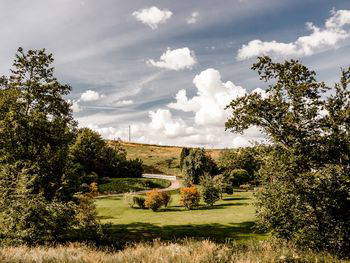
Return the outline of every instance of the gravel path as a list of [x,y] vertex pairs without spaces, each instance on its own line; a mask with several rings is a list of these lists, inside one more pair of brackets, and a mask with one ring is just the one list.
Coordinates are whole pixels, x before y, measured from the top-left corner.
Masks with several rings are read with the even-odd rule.
[[[177,190],[178,189],[181,187],[181,183],[180,180],[177,179],[176,176],[169,176],[161,174],[143,174],[143,176],[141,177],[148,178],[154,178],[163,179],[171,181],[171,185],[169,187],[161,189],[157,189],[162,192],[165,191]],[[122,194],[114,194],[104,195],[100,195],[97,197],[95,198],[101,198],[111,196],[123,196],[124,193],[120,193]],[[145,194],[152,190],[145,190],[141,191],[133,192],[135,194]]]

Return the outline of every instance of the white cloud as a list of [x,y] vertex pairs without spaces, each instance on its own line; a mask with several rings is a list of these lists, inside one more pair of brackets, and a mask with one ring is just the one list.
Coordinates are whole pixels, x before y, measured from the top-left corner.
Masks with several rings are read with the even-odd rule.
[[83,101],[95,101],[101,98],[102,96],[97,92],[92,90],[89,90],[85,91],[85,92],[81,94],[80,100]]
[[224,108],[234,99],[246,95],[246,90],[239,86],[234,85],[231,81],[222,82],[220,72],[214,69],[210,68],[203,71],[198,75],[196,75],[193,81],[197,89],[197,95],[190,99],[187,97],[186,90],[180,90],[176,96],[176,102],[168,105],[171,108],[187,112],[195,112],[195,124],[204,126],[208,125],[223,126],[230,113]]
[[150,111],[148,116],[152,119],[149,125],[152,130],[156,131],[161,132],[168,138],[173,138],[186,135],[193,134],[194,131],[192,127],[187,127],[186,123],[180,118],[177,119],[173,118],[173,117],[170,111],[166,109],[159,109],[156,111]]
[[71,103],[71,110],[75,113],[77,113],[81,111],[82,109],[80,105],[79,104],[79,100],[68,100],[69,103]]
[[139,21],[149,26],[154,30],[157,29],[159,24],[163,24],[172,16],[172,12],[166,9],[162,10],[154,6],[152,7],[143,9],[133,12],[132,15]]
[[118,101],[114,104],[116,104],[116,106],[123,106],[130,105],[134,103],[133,100],[120,100],[122,101]]
[[174,70],[180,70],[188,68],[192,68],[193,65],[196,64],[196,58],[194,52],[189,49],[188,47],[183,47],[185,48],[181,48],[172,50],[169,47],[166,52],[162,54],[159,61],[155,61],[152,59],[148,60],[147,63],[156,67],[169,69]]
[[196,11],[192,13],[190,17],[186,19],[186,22],[189,24],[193,24],[197,22],[199,15],[200,14]]
[[295,42],[285,43],[274,41],[253,40],[243,46],[238,50],[237,59],[242,60],[262,55],[283,56],[306,56],[332,48],[336,47],[340,42],[350,37],[350,33],[349,30],[344,29],[344,26],[350,24],[350,10],[340,10],[336,11],[332,11],[331,17],[327,19],[323,28],[320,28],[311,23],[306,23],[307,28],[312,32],[308,35],[299,37]]

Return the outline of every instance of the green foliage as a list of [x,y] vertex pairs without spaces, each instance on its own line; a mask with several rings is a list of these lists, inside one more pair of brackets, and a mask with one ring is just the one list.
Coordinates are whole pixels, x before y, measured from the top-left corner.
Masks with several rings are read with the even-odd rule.
[[204,175],[206,173],[214,174],[215,173],[217,169],[216,165],[214,161],[211,157],[207,155],[204,149],[191,149],[189,154],[184,160],[183,169],[184,177],[186,185],[190,186],[192,184],[198,184],[200,181],[200,177]]
[[295,60],[287,61],[283,63],[275,63],[268,57],[260,57],[252,69],[257,70],[262,80],[272,83],[267,90],[267,97],[255,93],[233,100],[228,107],[232,110],[232,116],[226,123],[226,128],[234,132],[241,132],[252,126],[258,126],[269,138],[274,144],[271,153],[263,158],[263,163],[259,172],[263,185],[261,192],[258,196],[258,214],[261,224],[277,236],[291,240],[302,246],[331,251],[340,254],[349,252],[349,216],[350,206],[349,202],[350,133],[350,90],[348,86],[350,79],[350,68],[342,71],[340,82],[336,84],[334,89],[327,87],[325,83],[316,81],[316,73],[310,70]]
[[200,198],[200,193],[198,190],[195,186],[190,186],[192,187],[185,187],[180,189],[180,201],[183,206],[190,210],[194,208],[199,206]]
[[257,146],[253,147],[247,147],[236,149],[225,150],[221,152],[218,164],[221,171],[223,173],[227,176],[230,176],[232,170],[243,169],[247,171],[251,180],[255,180],[261,165],[261,158],[268,152],[269,148],[268,146]]
[[120,177],[139,178],[142,176],[143,172],[143,161],[137,158],[135,159],[124,161],[124,167],[123,176]]
[[272,166],[262,172],[276,174],[272,169],[279,169],[279,174],[258,193],[258,216],[260,225],[269,230],[272,230],[276,236],[293,241],[302,247],[309,247],[320,250],[326,250],[336,252],[345,253],[350,250],[350,178],[346,176],[341,168],[336,166],[329,166],[315,172],[304,173],[297,177],[293,176],[286,166],[284,171],[282,165],[272,160],[268,163]]
[[216,182],[213,177],[210,176],[210,175],[206,175],[202,177],[200,182],[201,188],[201,193],[203,200],[207,205],[212,206],[213,206],[215,202],[216,202],[220,199],[220,195],[221,191],[220,186],[216,184]]
[[161,195],[162,200],[164,207],[166,207],[170,204],[171,200],[171,196],[168,192],[164,191],[160,193]]
[[142,196],[134,196],[133,199],[134,204],[136,204],[139,208],[144,209],[146,208],[145,203],[145,198]]
[[242,184],[249,183],[247,182],[251,181],[251,178],[246,170],[242,169],[232,169],[234,170],[230,170],[226,175],[228,179],[232,186],[238,186]]
[[0,207],[3,217],[0,227],[7,240],[13,242],[33,244],[57,241],[61,240],[73,226],[74,222],[75,207],[72,202],[77,187],[68,156],[68,148],[74,137],[75,123],[73,119],[69,104],[64,98],[70,91],[70,86],[62,84],[53,76],[54,70],[51,66],[53,59],[51,54],[46,54],[44,50],[30,50],[26,53],[19,47],[9,78],[5,76],[0,77]]
[[185,148],[182,148],[180,155],[180,169],[182,170],[184,165],[184,161],[186,157],[190,154],[190,148],[183,147]]
[[74,225],[75,205],[73,202],[50,201],[44,198],[43,194],[33,194],[29,187],[31,183],[31,176],[27,170],[22,170],[19,174],[17,167],[4,166],[0,173],[0,181],[1,187],[9,187],[7,188],[1,188],[1,198],[0,205],[2,213],[2,218],[0,222],[0,231],[4,236],[6,242],[18,244],[22,243],[31,244],[39,244],[58,241],[62,241],[66,237],[67,233]]
[[84,128],[79,130],[74,144],[70,147],[70,151],[73,162],[77,164],[76,172],[80,175],[81,181],[84,183],[91,183],[90,174],[96,173],[100,179],[104,177],[141,177],[143,172],[142,163],[139,159],[129,160],[126,159],[126,153],[120,145],[120,143],[114,143],[110,148],[98,133],[88,128]]
[[111,182],[104,184],[100,184],[99,187],[99,192],[107,194],[108,193],[112,193],[116,194],[120,193],[133,192],[147,190],[155,188],[165,188],[170,186],[170,182],[169,180],[154,178],[156,179],[140,178],[113,178],[112,177]]
[[9,78],[5,76],[0,77],[0,165],[13,165],[19,162],[18,168],[30,169],[32,191],[37,194],[41,193],[45,199],[51,200],[58,196],[63,180],[67,179],[68,146],[73,139],[72,131],[75,125],[68,102],[64,98],[71,90],[70,86],[61,84],[53,75],[55,69],[50,66],[53,61],[52,55],[47,55],[44,50],[30,50],[26,53],[19,47]]

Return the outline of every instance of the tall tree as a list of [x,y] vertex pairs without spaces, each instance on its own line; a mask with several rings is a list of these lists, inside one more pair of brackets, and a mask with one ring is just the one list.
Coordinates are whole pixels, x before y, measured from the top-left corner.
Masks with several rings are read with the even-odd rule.
[[285,61],[284,63],[275,63],[268,57],[259,57],[257,63],[253,65],[252,69],[257,70],[261,80],[272,83],[268,87],[266,96],[255,93],[233,100],[228,107],[232,110],[232,116],[226,123],[226,128],[234,132],[242,132],[251,126],[258,126],[262,132],[266,134],[274,145],[270,154],[263,159],[262,167],[259,172],[261,176],[263,189],[258,193],[257,211],[260,224],[277,236],[294,241],[300,245],[343,253],[350,250],[350,183],[349,179],[350,127],[350,90],[348,86],[350,82],[350,68],[342,71],[340,82],[336,84],[334,88],[327,87],[325,83],[316,81],[316,74],[296,60]]
[[[46,235],[42,235],[44,240],[54,239],[58,229],[65,230],[68,226],[62,227],[62,212],[66,211],[65,222],[75,213],[69,213],[61,207],[72,208],[66,201],[72,200],[74,192],[66,192],[71,177],[68,156],[69,144],[73,141],[76,123],[73,119],[69,103],[63,98],[72,90],[69,85],[62,84],[54,77],[53,56],[44,50],[30,50],[26,52],[19,48],[14,61],[10,76],[1,76],[0,81],[0,193],[0,210],[4,211],[2,228],[9,234],[23,240],[37,242],[41,237],[32,233],[41,233],[39,228],[45,226]],[[42,219],[41,224],[33,222]],[[51,220],[46,215],[51,214]]]

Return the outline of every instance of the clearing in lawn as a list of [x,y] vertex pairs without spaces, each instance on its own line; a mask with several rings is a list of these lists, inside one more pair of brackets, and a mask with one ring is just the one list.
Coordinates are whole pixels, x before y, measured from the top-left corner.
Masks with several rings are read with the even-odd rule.
[[180,205],[178,191],[172,194],[172,202],[168,208],[162,208],[157,212],[129,207],[123,201],[123,197],[105,197],[96,199],[97,210],[101,220],[104,223],[111,223],[114,234],[120,238],[129,241],[133,241],[152,240],[158,238],[161,240],[174,240],[187,237],[198,238],[206,238],[220,242],[224,242],[230,239],[238,241],[245,241],[249,239],[263,239],[266,235],[257,231],[254,227],[255,215],[255,209],[253,205],[253,192],[236,191],[233,195],[224,195],[224,198],[218,202],[210,209],[202,204],[198,209],[192,210],[187,210]]

